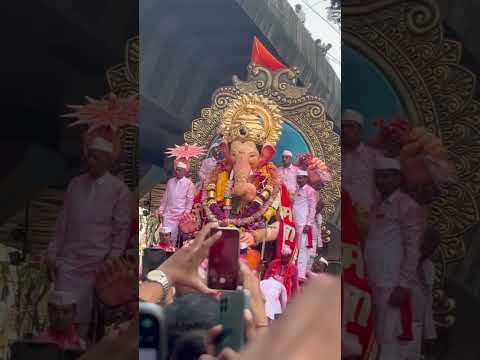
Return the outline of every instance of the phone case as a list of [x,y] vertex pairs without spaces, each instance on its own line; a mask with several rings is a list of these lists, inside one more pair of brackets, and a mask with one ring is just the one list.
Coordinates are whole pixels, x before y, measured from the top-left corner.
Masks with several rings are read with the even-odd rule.
[[159,360],[166,360],[168,352],[167,345],[167,341],[166,324],[164,314],[162,309],[159,305],[143,302],[139,302],[139,322],[140,330],[139,353],[139,360],[148,360],[152,359]]
[[216,348],[217,356],[224,348],[229,347],[236,351],[240,351],[245,341],[244,336],[244,311],[247,305],[246,294],[241,290],[237,290],[233,291],[224,291],[220,299],[220,324],[223,325],[223,332],[218,338],[216,344]]

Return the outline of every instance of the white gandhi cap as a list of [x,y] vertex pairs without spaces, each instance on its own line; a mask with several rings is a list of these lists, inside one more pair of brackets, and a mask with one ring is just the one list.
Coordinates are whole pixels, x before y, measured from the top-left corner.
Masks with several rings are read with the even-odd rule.
[[284,150],[282,153],[282,156],[286,156],[293,157],[293,156],[292,152],[288,150]]
[[176,168],[183,169],[187,170],[185,169],[187,169],[187,164],[186,164],[183,162],[178,162],[176,166]]
[[171,228],[167,226],[164,226],[160,228],[160,233],[164,234],[168,234],[172,232]]
[[88,149],[93,149],[106,152],[109,153],[113,153],[113,144],[110,142],[101,137],[95,137],[91,142],[88,147],[90,148]]
[[359,112],[351,109],[347,109],[343,111],[342,118],[342,122],[351,121],[356,123],[363,127],[364,123],[364,116]]
[[397,159],[385,157],[381,156],[376,159],[375,169],[378,170],[400,170],[401,168],[400,163]]
[[328,259],[327,261],[324,257],[320,257],[319,261],[324,264],[328,266],[329,264]]
[[72,305],[76,304],[76,301],[74,297],[70,292],[64,291],[52,290],[49,295],[48,303],[50,304],[57,305]]
[[304,170],[298,170],[296,175],[297,177],[300,176],[308,176],[308,172]]

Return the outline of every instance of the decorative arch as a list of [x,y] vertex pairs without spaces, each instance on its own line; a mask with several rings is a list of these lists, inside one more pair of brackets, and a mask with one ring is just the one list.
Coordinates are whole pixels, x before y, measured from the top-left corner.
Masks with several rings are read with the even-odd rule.
[[[139,96],[139,37],[136,36],[127,40],[125,48],[125,61],[108,69],[106,73],[107,82],[111,92],[123,97],[134,95]],[[134,126],[127,126],[120,129],[122,152],[125,156],[121,160],[119,166],[119,173],[131,190],[135,190],[138,185],[138,128]]]
[[[321,190],[322,196],[326,203],[325,212],[326,219],[331,219],[335,212],[336,204],[340,198],[341,178],[341,163],[339,137],[333,130],[333,121],[327,120],[324,101],[316,96],[308,95],[308,87],[301,87],[296,85],[299,74],[297,69],[285,69],[274,72],[265,67],[249,64],[247,80],[242,82],[237,76],[233,76],[233,86],[219,88],[212,94],[212,107],[202,109],[200,117],[192,121],[192,130],[184,134],[185,141],[190,144],[194,143],[208,147],[215,139],[223,112],[230,102],[245,93],[253,93],[262,95],[274,101],[280,108],[285,122],[298,131],[305,141],[313,155],[325,162],[332,172],[333,181]],[[192,170],[194,179],[203,159],[192,160]]]

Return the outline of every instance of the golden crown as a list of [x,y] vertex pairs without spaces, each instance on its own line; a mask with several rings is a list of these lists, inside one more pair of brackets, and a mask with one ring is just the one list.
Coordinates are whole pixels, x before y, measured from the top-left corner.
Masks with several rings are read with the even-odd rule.
[[256,144],[261,145],[268,144],[275,145],[281,134],[283,121],[280,109],[274,102],[261,95],[253,94],[244,94],[230,103],[222,115],[221,125],[219,131],[228,144],[236,140],[243,141],[252,141]]

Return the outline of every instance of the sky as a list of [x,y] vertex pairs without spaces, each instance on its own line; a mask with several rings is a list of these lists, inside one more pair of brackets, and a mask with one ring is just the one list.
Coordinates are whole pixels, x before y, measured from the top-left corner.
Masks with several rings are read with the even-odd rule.
[[294,7],[297,3],[301,4],[306,16],[305,26],[311,33],[314,40],[318,38],[322,40],[325,43],[331,43],[332,47],[327,54],[327,59],[333,68],[340,80],[341,78],[341,32],[340,27],[328,21],[327,20],[327,12],[326,7],[330,5],[330,0],[287,0]]

